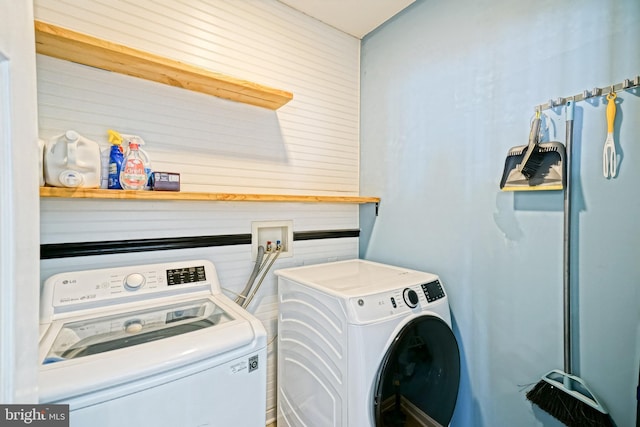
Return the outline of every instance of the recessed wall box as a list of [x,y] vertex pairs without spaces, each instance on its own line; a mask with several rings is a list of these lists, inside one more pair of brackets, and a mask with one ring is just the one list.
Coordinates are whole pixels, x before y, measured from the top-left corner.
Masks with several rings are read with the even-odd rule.
[[262,245],[266,248],[269,241],[272,243],[272,250],[276,250],[277,241],[280,241],[282,248],[279,257],[293,257],[293,249],[292,245],[293,239],[293,220],[282,220],[280,221],[256,221],[252,222],[252,244],[251,257],[255,260],[257,253],[258,246]]

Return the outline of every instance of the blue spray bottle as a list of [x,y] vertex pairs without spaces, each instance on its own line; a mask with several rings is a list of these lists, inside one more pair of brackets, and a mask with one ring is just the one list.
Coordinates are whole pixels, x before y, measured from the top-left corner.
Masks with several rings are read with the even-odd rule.
[[120,174],[124,158],[122,146],[122,136],[116,131],[108,129],[109,141],[112,145],[110,151],[108,181],[108,189],[122,189],[120,181]]

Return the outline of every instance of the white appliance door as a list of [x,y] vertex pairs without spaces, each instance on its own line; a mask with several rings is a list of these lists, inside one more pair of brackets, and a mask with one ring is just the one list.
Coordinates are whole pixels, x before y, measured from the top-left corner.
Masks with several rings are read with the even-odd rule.
[[261,332],[241,313],[223,305],[215,299],[202,298],[157,306],[149,306],[132,311],[118,312],[98,316],[97,313],[56,321],[50,325],[41,342],[41,361],[39,383],[41,402],[64,403],[75,397],[116,387],[185,367],[214,357],[221,361],[227,362],[239,348],[246,352],[265,346],[259,343]]
[[233,320],[231,316],[209,299],[198,300],[172,304],[140,310],[63,323],[55,338],[43,363],[47,364],[90,356],[130,347],[176,336],[187,333],[215,327]]
[[414,318],[407,322],[392,341],[382,360],[375,380],[373,409],[376,427],[394,427],[420,425],[433,426],[447,426],[452,418],[457,398],[460,376],[460,360],[457,342],[449,325],[439,317],[428,315],[423,315]]

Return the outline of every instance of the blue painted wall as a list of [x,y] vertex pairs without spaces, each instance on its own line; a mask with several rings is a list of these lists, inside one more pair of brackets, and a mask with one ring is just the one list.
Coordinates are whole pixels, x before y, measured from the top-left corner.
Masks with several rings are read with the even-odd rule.
[[[640,74],[640,3],[636,0],[588,0],[520,2],[509,0],[420,0],[363,40],[361,71],[361,194],[382,196],[379,217],[374,217],[370,207],[362,207],[361,257],[439,273],[445,282],[463,358],[463,377],[453,426],[555,426],[559,423],[527,402],[525,391],[549,370],[562,367],[562,192],[501,193],[499,182],[508,148],[526,143],[534,107],[552,98],[580,93],[585,89],[613,84]],[[640,173],[640,92],[619,93],[616,127],[617,148],[620,155],[619,177],[608,180],[602,177],[602,150],[606,134],[605,107],[600,100],[577,103],[575,125],[573,247],[574,305],[574,368],[606,405],[618,426],[635,426],[636,389],[640,359]],[[547,112],[552,121],[551,138],[565,142],[564,111],[560,109]]]

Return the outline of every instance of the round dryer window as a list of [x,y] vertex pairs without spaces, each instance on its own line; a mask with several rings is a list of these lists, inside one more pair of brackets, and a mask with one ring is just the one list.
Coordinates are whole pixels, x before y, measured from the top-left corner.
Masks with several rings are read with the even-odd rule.
[[403,327],[387,351],[382,361],[377,375],[374,400],[375,427],[447,426],[451,419],[456,403],[460,377],[460,360],[457,342],[449,326],[439,318],[427,315],[412,319]]

